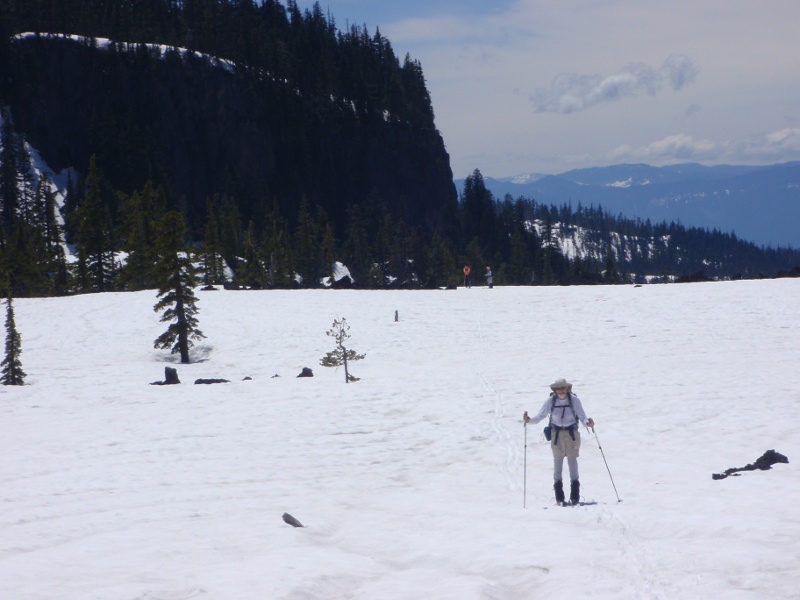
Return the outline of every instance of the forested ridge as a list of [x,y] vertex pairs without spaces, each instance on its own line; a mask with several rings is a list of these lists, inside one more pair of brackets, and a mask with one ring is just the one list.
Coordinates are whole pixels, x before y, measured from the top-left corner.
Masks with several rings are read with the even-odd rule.
[[[480,274],[491,264],[497,284],[616,282],[649,275],[671,278],[702,272],[711,277],[774,275],[800,264],[798,251],[760,248],[724,233],[639,222],[605,214],[600,207],[547,207],[525,198],[492,198],[476,168],[458,197],[443,140],[434,123],[434,113],[420,63],[407,55],[401,60],[378,28],[353,25],[343,31],[318,5],[302,13],[292,1],[174,0],[3,0],[0,4],[0,92],[3,122],[0,158],[0,198],[3,220],[0,258],[15,296],[156,288],[157,238],[164,215],[177,212],[187,224],[187,244],[196,254],[206,283],[223,283],[225,263],[234,269],[234,283],[246,287],[316,287],[331,274],[337,260],[347,266],[356,287],[432,287],[454,285],[464,263]],[[65,231],[61,232],[54,193],[33,171],[23,142],[34,146],[53,170],[73,169],[64,205]],[[582,254],[565,254],[564,241],[578,234],[585,243]],[[60,236],[65,235],[77,261],[67,262]]]

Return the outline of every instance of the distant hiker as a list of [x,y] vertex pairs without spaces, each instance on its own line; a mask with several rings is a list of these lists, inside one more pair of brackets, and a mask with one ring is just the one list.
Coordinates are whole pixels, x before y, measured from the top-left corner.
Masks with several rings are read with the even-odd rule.
[[470,280],[469,278],[471,270],[471,268],[467,265],[466,264],[463,268],[464,278],[464,286],[470,289],[471,285]]
[[580,400],[572,391],[572,384],[561,378],[550,385],[552,392],[538,413],[532,419],[526,412],[523,417],[524,423],[538,423],[549,415],[550,440],[554,461],[554,486],[556,502],[565,505],[565,497],[562,480],[563,458],[567,458],[570,477],[570,503],[574,505],[580,501],[580,486],[577,460],[581,442],[578,426],[579,422],[590,428],[594,428],[594,421],[586,416]]
[[487,284],[490,289],[493,288],[493,274],[490,266],[486,266],[486,273],[485,277],[486,277]]

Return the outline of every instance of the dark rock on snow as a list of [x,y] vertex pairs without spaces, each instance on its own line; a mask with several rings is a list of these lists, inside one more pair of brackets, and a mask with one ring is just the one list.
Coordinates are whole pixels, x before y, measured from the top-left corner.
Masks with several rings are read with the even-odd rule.
[[171,367],[165,367],[165,381],[152,382],[151,385],[166,385],[179,384],[181,383],[178,377],[177,370]]
[[743,471],[766,470],[770,470],[773,464],[789,462],[788,458],[772,449],[766,452],[753,463],[747,465],[741,468],[731,468],[727,469],[721,474],[712,474],[712,479],[717,480],[723,479],[731,475],[738,476],[739,472]]
[[282,516],[284,522],[293,526],[294,527],[305,527],[298,520],[288,513],[284,513]]

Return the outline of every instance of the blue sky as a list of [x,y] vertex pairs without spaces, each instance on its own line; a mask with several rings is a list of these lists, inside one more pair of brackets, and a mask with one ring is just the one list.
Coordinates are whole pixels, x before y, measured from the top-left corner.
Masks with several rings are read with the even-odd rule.
[[[507,0],[495,1],[461,0],[384,2],[380,0],[330,0],[319,4],[343,30],[350,24],[366,24],[372,33],[378,26],[401,58],[407,53],[421,62],[436,115],[436,123],[447,146],[455,178],[462,178],[477,168],[486,176],[504,177],[527,173],[559,173],[570,169],[622,163],[646,163],[658,166],[686,162],[709,164],[766,164],[800,159],[800,5],[796,0],[674,0],[668,4],[635,0]],[[313,1],[297,1],[301,10],[312,7]]]

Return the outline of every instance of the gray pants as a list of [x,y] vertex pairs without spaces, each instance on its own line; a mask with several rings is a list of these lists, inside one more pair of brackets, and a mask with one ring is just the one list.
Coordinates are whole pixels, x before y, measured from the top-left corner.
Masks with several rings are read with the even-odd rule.
[[562,481],[563,460],[567,457],[570,479],[572,481],[577,481],[579,477],[577,460],[581,443],[580,433],[577,429],[573,431],[574,437],[574,441],[569,431],[562,430],[558,432],[558,439],[556,443],[556,433],[554,430],[551,441],[551,447],[554,458],[554,481]]

